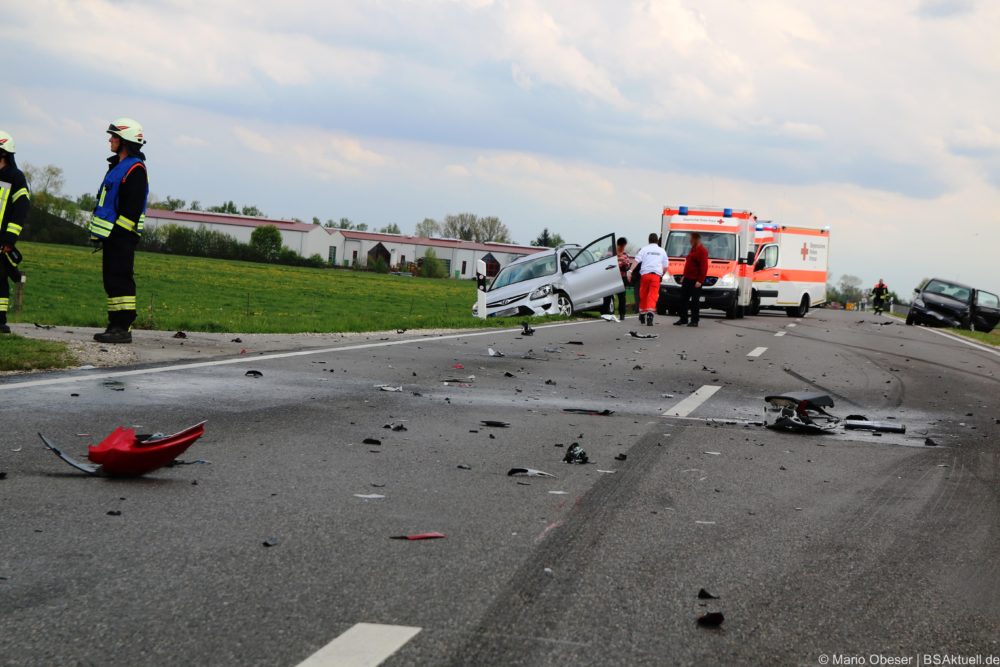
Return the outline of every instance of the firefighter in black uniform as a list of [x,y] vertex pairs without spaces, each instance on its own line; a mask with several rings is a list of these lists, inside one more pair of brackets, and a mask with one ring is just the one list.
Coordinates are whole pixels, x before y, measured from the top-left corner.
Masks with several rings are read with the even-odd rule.
[[30,206],[30,194],[25,177],[16,164],[14,155],[16,150],[14,138],[6,132],[0,131],[0,198],[0,334],[10,334],[10,329],[7,323],[7,312],[9,308],[10,296],[9,280],[20,281],[20,275],[16,267],[20,260],[20,254],[16,248],[16,243],[27,217]]
[[102,343],[132,343],[131,326],[136,318],[136,286],[134,278],[134,264],[135,252],[142,232],[149,189],[144,155],[141,150],[145,142],[142,125],[130,118],[118,118],[107,129],[112,156],[108,159],[109,167],[97,196],[97,204],[88,227],[92,241],[103,246],[103,282],[107,296],[108,326],[105,332],[96,334],[93,339]]
[[881,314],[885,309],[885,303],[888,297],[889,289],[881,278],[872,290],[875,314]]

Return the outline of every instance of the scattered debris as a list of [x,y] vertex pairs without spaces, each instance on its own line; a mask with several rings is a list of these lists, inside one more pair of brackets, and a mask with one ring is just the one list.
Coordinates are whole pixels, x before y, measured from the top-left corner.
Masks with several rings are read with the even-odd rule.
[[552,491],[547,492],[553,495],[568,495],[568,492],[564,491],[556,490]]
[[697,624],[703,627],[719,627],[725,620],[724,615],[720,612],[709,612],[697,618]]
[[598,469],[597,471],[598,473],[609,474],[614,474],[618,471],[614,470],[606,470]]
[[556,381],[551,379],[547,379],[545,382],[546,385],[554,386],[558,384],[557,383]]
[[23,445],[21,445],[16,448],[10,450],[15,453],[19,452],[23,450]]
[[3,480],[7,478],[7,472],[5,471],[0,471],[0,480]]
[[533,335],[535,331],[527,322],[522,322],[522,335],[529,336]]
[[615,412],[609,409],[600,410],[584,408],[564,408],[562,412],[577,414],[596,416],[609,416]]
[[136,436],[134,429],[121,427],[117,428],[99,444],[88,448],[88,457],[91,463],[79,462],[66,454],[39,432],[39,435],[45,445],[64,461],[75,468],[90,475],[100,475],[130,477],[139,476],[170,464],[204,434],[204,421],[172,435]]
[[401,328],[403,329],[397,329],[396,332],[398,334],[402,334],[406,333],[407,329],[405,328]]
[[491,347],[488,348],[488,353],[490,357],[502,357],[507,356],[503,353],[498,351]]
[[864,430],[878,432],[899,433],[906,434],[906,425],[887,424],[882,422],[866,420],[855,420],[848,418],[843,424],[845,429],[850,430]]
[[110,510],[106,512],[107,515],[112,516],[121,516],[122,512],[119,510]]
[[510,423],[502,421],[494,420],[483,420],[480,422],[482,426],[497,428],[506,428],[510,426]]
[[627,460],[627,455],[623,453],[617,454],[614,458],[619,461],[623,461]]
[[696,520],[695,523],[698,525],[716,525],[715,521]]
[[633,367],[632,371],[633,370],[642,370],[643,368],[641,365],[637,364]]
[[380,494],[352,494],[356,497],[360,499],[369,500],[383,499],[387,496]]
[[233,339],[232,338],[230,342],[235,343],[243,343],[242,339],[239,337]]
[[43,325],[36,322],[34,325],[35,327],[40,329],[49,330],[55,328],[55,326],[53,325]]
[[558,347],[551,347],[547,348],[543,348],[543,351],[550,354],[557,354],[562,352],[562,348]]
[[721,452],[711,451],[705,451],[702,453],[710,455],[719,456],[721,455]]
[[568,341],[564,344],[570,345],[574,345],[581,346],[585,344],[581,341]]
[[190,461],[185,461],[180,459],[176,459],[167,464],[167,467],[174,467],[188,465],[198,465],[200,464],[209,465],[212,463],[210,461],[203,459],[198,459]]
[[517,377],[514,374],[508,371],[504,373],[504,377],[511,378]]
[[457,363],[453,365],[453,368],[458,370],[462,370],[464,369],[464,365],[461,364],[461,363]]
[[466,464],[457,464],[457,469],[467,470],[471,470],[472,468],[470,465]]
[[698,599],[719,599],[719,597],[710,593],[705,588],[701,588],[697,594]]
[[102,383],[103,386],[113,391],[125,391],[125,384],[119,381],[109,380]]
[[545,477],[555,478],[557,476],[540,470],[527,468],[511,468],[506,475],[511,476]]
[[380,445],[382,444],[381,440],[374,438],[366,438],[363,440],[363,444],[368,445]]
[[927,437],[924,442],[925,447],[926,446],[930,446],[931,447],[938,446],[938,443],[931,438]]
[[262,543],[264,547],[272,547],[278,545],[280,541],[277,537],[268,537]]
[[705,365],[704,364],[702,370],[708,372],[712,374],[717,374],[717,370],[710,368]]
[[255,378],[259,378],[263,376],[263,373],[260,371],[251,369],[246,372],[244,376]]
[[658,338],[658,334],[641,334],[636,331],[628,331],[629,335],[634,338],[643,339],[653,339]]
[[381,384],[376,386],[380,391],[391,392],[402,392],[403,390],[402,385],[396,386]]
[[586,464],[589,462],[589,458],[585,451],[578,443],[573,443],[567,451],[562,462],[573,464]]
[[418,540],[443,539],[447,536],[439,532],[427,532],[425,533],[421,533],[406,535],[391,536],[390,539],[415,541]]
[[543,568],[543,573],[547,576],[554,576],[554,572],[551,568],[545,567],[547,568]]
[[611,314],[602,314],[601,319],[611,322],[617,322],[619,321],[617,317],[615,315]]
[[392,423],[388,423],[383,426],[384,429],[389,429],[395,432],[402,432],[408,430],[406,426],[401,423],[396,424]]
[[833,400],[828,395],[815,392],[788,392],[788,393],[766,396],[765,401],[770,405],[765,411],[765,425],[768,429],[797,431],[811,433],[824,433],[835,429],[840,420],[825,411],[823,407],[833,407]]

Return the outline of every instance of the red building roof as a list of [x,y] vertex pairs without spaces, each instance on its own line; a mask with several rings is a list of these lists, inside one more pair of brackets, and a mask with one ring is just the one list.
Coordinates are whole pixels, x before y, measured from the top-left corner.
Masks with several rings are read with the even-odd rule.
[[167,220],[173,220],[207,224],[231,225],[245,227],[258,227],[272,224],[280,230],[307,232],[318,226],[313,224],[291,221],[239,215],[196,211],[171,211],[151,208],[147,210],[146,217]]
[[379,241],[386,243],[401,243],[405,244],[474,250],[489,252],[499,252],[522,255],[528,255],[547,249],[540,247],[488,242],[482,243],[457,239],[431,238],[363,231],[339,229],[330,230],[343,234],[346,239]]

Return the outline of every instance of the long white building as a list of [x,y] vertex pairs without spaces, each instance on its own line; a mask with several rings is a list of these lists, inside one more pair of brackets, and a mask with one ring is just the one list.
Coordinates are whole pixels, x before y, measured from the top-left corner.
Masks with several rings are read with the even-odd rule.
[[489,275],[493,275],[503,266],[520,257],[540,251],[538,247],[487,242],[481,243],[452,239],[419,237],[385,233],[325,228],[323,226],[292,221],[216,213],[148,209],[145,224],[149,229],[166,223],[195,229],[201,227],[226,234],[244,243],[249,243],[253,230],[263,225],[272,225],[280,231],[284,245],[304,257],[318,254],[332,265],[344,267],[363,266],[380,259],[394,270],[407,271],[431,249],[445,265],[450,278],[474,278],[476,263],[480,258],[486,261]]

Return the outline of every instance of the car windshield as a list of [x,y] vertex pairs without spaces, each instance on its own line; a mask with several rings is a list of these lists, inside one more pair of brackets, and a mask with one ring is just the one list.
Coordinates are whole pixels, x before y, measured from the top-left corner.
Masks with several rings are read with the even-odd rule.
[[964,303],[968,303],[970,299],[970,291],[968,288],[938,280],[931,280],[925,286],[923,291],[927,293],[939,295],[960,301]]
[[[701,232],[701,242],[706,247],[710,259],[736,260],[736,235],[731,233]],[[678,231],[670,231],[666,251],[669,257],[685,257],[690,251],[691,245],[690,232]]]
[[542,253],[539,257],[504,267],[498,274],[490,286],[489,292],[513,284],[536,278],[552,275],[556,273],[556,258],[555,253]]

